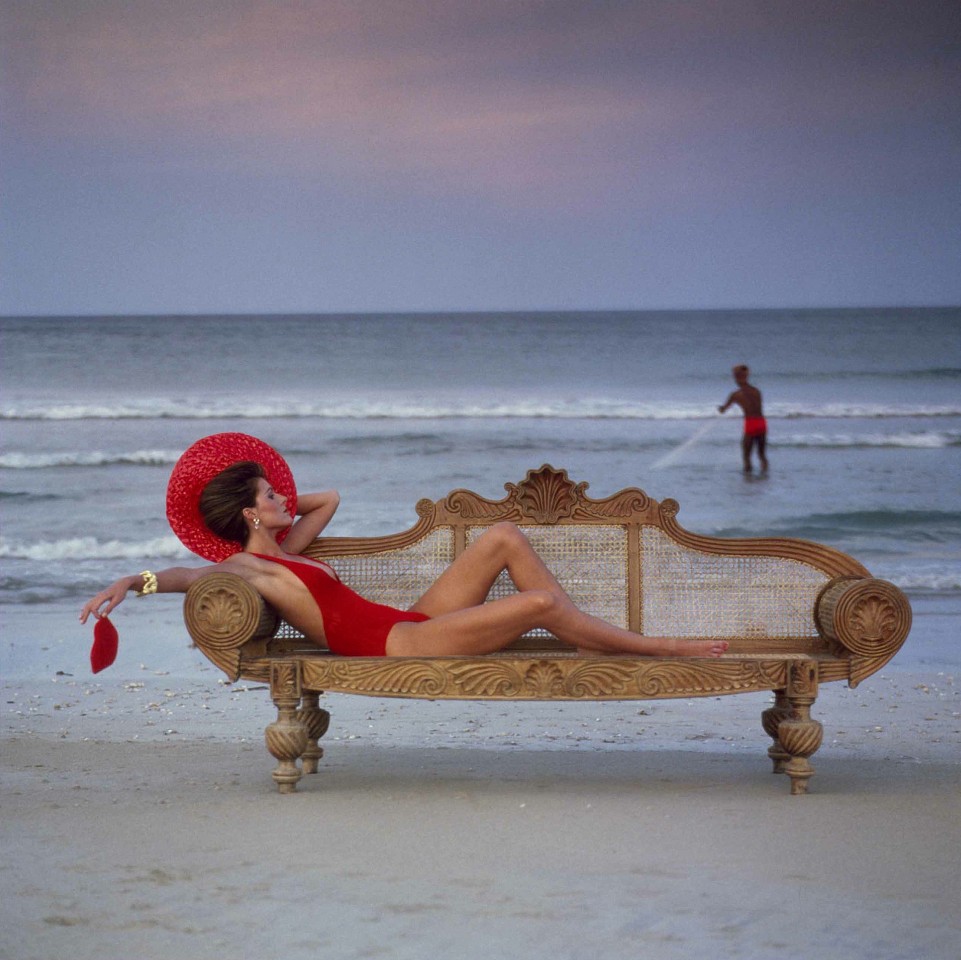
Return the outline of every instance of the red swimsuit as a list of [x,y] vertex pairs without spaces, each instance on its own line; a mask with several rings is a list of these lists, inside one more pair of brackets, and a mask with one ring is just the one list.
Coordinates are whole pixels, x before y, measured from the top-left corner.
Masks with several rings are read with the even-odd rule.
[[264,559],[279,563],[291,571],[305,584],[321,613],[327,644],[332,653],[344,656],[382,657],[386,655],[386,640],[391,629],[397,622],[422,622],[431,618],[423,613],[399,610],[389,606],[368,601],[342,583],[330,566],[326,564],[322,567],[309,563],[280,557],[253,554]]

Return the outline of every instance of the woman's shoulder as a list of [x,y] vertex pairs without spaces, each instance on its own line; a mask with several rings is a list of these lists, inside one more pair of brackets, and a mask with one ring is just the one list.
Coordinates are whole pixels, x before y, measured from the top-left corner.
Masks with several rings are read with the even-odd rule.
[[269,575],[276,566],[265,559],[253,554],[240,551],[234,554],[215,565],[215,569],[225,572],[234,573],[248,579],[253,576]]

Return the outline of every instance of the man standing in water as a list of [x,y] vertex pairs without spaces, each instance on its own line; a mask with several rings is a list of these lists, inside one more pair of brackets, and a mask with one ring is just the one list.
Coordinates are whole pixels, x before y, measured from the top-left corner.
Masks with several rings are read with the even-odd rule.
[[726,402],[718,407],[719,413],[724,413],[735,402],[742,410],[744,415],[744,431],[742,439],[743,469],[746,474],[752,471],[751,450],[756,446],[762,474],[768,471],[768,462],[766,458],[766,440],[767,426],[763,413],[761,392],[748,382],[749,370],[748,366],[742,364],[734,367],[732,371],[738,389],[731,393]]

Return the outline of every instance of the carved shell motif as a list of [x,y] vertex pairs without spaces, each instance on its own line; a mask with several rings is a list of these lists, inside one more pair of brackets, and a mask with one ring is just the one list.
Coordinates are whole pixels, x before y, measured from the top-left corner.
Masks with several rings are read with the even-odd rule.
[[895,631],[897,623],[897,613],[889,602],[878,596],[867,597],[853,612],[851,625],[853,630],[858,636],[860,640],[869,642],[873,645],[882,645]]
[[565,692],[564,675],[557,665],[546,661],[539,661],[531,665],[524,676],[524,688],[537,698],[559,696]]
[[208,645],[216,647],[223,643],[233,647],[233,638],[245,629],[249,629],[250,613],[239,601],[234,591],[222,589],[212,589],[201,597],[196,612],[196,620],[204,631],[204,640]]
[[[468,490],[454,490],[443,501],[443,509],[464,519],[487,521],[509,520],[519,523],[531,522],[550,526],[562,520],[623,519],[632,518],[649,510],[652,502],[645,492],[635,488],[627,489],[601,500],[594,500],[586,495],[589,484],[585,482],[575,483],[569,479],[567,472],[545,464],[540,469],[529,471],[525,479],[516,484],[506,483],[507,496],[500,501],[490,500]],[[425,510],[432,505],[430,501],[422,501]]]
[[546,466],[539,470],[529,472],[525,480],[516,485],[508,485],[508,490],[514,497],[524,516],[540,524],[553,524],[559,520],[568,518],[573,514],[579,496],[586,487],[587,483],[575,484],[568,478],[566,471],[558,471]]
[[851,598],[843,597],[838,606],[837,616],[848,624],[843,642],[855,654],[868,657],[886,657],[896,652],[910,628],[910,610],[905,603],[896,603],[900,596],[894,594],[894,588],[883,581],[876,581],[873,587],[853,594]]

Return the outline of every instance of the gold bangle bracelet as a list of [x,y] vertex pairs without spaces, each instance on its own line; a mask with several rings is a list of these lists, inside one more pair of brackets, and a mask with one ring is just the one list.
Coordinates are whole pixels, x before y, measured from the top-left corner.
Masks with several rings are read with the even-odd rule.
[[158,592],[158,582],[156,574],[148,570],[143,570],[140,575],[144,579],[144,584],[141,590],[137,592],[137,596],[141,597]]

